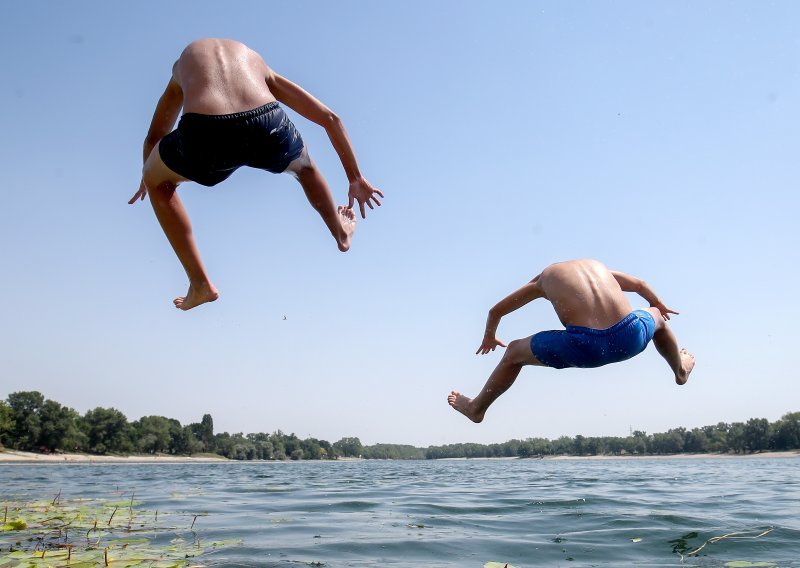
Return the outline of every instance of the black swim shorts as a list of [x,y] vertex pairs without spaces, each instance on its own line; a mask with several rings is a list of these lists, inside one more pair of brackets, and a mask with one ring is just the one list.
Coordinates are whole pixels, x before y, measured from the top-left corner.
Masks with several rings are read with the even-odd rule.
[[207,115],[195,113],[186,113],[181,117],[177,129],[162,138],[159,144],[160,157],[171,170],[192,181],[211,187],[225,180],[239,167],[246,166],[262,169],[274,173],[281,173],[302,154],[304,144],[299,132],[277,102],[273,102],[249,111],[223,115]]

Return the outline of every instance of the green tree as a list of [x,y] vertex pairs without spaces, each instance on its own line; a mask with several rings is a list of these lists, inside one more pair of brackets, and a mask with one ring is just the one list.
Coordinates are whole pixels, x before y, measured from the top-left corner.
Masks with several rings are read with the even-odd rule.
[[699,428],[695,428],[685,433],[684,439],[684,452],[700,453],[708,451],[707,449],[708,443],[708,437],[705,432],[705,431]]
[[744,452],[746,448],[745,433],[745,426],[742,422],[731,423],[728,429],[727,436],[727,441],[729,449],[734,451],[736,453]]
[[23,391],[13,393],[8,396],[7,400],[13,422],[13,428],[11,432],[11,446],[17,449],[26,450],[36,450],[41,433],[41,424],[39,411],[44,403],[44,396],[37,391]]
[[744,431],[745,446],[750,452],[769,450],[770,434],[770,425],[768,420],[763,418],[758,419],[752,418],[745,424]]
[[575,436],[573,443],[572,452],[576,455],[581,456],[586,453],[586,438],[581,434]]
[[40,431],[38,446],[51,451],[60,450],[74,451],[85,443],[85,437],[78,428],[77,424],[79,416],[76,411],[52,400],[46,400],[39,409]]
[[706,437],[706,451],[713,452],[725,452],[729,451],[728,435],[729,425],[723,422],[721,422],[714,426],[704,426],[702,429]]
[[213,451],[214,432],[212,415],[208,414],[204,414],[200,424],[200,432],[197,438],[203,445],[205,451]]
[[0,447],[10,445],[12,438],[14,426],[14,422],[12,416],[12,411],[6,402],[0,400]]
[[146,416],[137,421],[132,424],[137,442],[137,447],[139,451],[150,453],[164,453],[169,451],[172,440],[170,419],[160,416]]
[[[774,432],[773,436],[775,449],[782,450],[800,449],[800,412],[786,413],[774,426]],[[3,428],[0,428],[1,433]]]
[[333,444],[334,452],[338,455],[345,457],[357,457],[361,456],[363,448],[361,441],[356,437],[345,437]]
[[176,453],[187,455],[190,455],[200,453],[204,451],[204,445],[201,441],[197,439],[192,429],[188,426],[182,427],[181,444],[179,447],[176,442]]
[[128,453],[134,449],[131,439],[131,429],[126,417],[122,412],[113,408],[106,408],[98,407],[93,410],[88,411],[78,423],[86,437],[88,451],[99,454],[103,454],[111,452],[118,453]]
[[573,438],[566,436],[562,436],[552,442],[552,453],[556,455],[560,455],[571,454],[573,450]]
[[322,449],[317,439],[309,437],[301,442],[300,447],[304,459],[319,460],[322,456]]

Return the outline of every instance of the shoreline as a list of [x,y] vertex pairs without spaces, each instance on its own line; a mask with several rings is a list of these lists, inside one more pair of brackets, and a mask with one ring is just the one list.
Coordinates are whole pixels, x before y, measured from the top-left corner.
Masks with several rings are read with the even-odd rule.
[[602,460],[606,459],[611,460],[642,460],[653,459],[657,460],[664,459],[773,459],[800,458],[800,451],[796,450],[790,450],[788,451],[772,451],[740,454],[730,453],[723,454],[719,453],[690,453],[655,455],[622,455],[618,456],[610,455],[576,456],[545,456],[543,460]]
[[[10,450],[2,450],[0,454],[0,465],[61,464],[177,464],[196,463],[200,464],[217,463],[238,463],[240,460],[232,460],[219,456],[207,455],[189,456],[153,455],[132,455],[128,456],[96,455],[68,453],[60,454],[43,454]],[[420,460],[424,461],[485,461],[522,460],[565,461],[585,460],[589,461],[604,460],[650,460],[685,459],[777,459],[800,458],[800,450],[778,451],[743,454],[715,454],[711,453],[654,455],[636,455],[548,456],[528,458],[510,457],[486,458],[442,458],[438,460]],[[337,460],[310,460],[313,461],[337,462],[346,461],[374,461],[357,458],[341,458]],[[292,460],[263,460],[272,463],[291,463]],[[254,463],[262,460],[241,460],[244,463]]]
[[115,464],[119,463],[136,464],[169,463],[211,463],[235,461],[221,456],[215,457],[211,455],[193,456],[147,455],[132,455],[126,456],[81,454],[75,453],[49,454],[11,450],[2,450],[0,454],[0,465],[25,464],[61,464],[65,463],[94,464],[108,463]]

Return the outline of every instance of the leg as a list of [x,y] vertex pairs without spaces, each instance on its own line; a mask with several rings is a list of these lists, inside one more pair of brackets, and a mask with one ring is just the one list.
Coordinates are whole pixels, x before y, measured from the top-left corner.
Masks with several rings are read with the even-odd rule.
[[190,220],[176,192],[177,184],[187,180],[169,169],[160,158],[158,143],[148,157],[144,167],[143,178],[148,191],[153,209],[163,230],[185,270],[190,282],[189,289],[186,296],[175,298],[174,303],[177,308],[185,310],[207,302],[216,300],[220,294],[208,278],[199,255],[192,233]]
[[490,376],[482,390],[473,400],[453,390],[448,397],[448,404],[474,422],[479,423],[483,420],[486,409],[514,383],[523,366],[528,365],[544,366],[532,353],[530,345],[531,337],[510,342],[500,362]]
[[691,372],[695,364],[695,357],[689,353],[686,349],[680,349],[675,336],[671,330],[658,309],[652,307],[648,309],[657,324],[653,338],[653,342],[658,352],[667,362],[673,371],[675,376],[675,380],[678,385],[682,385],[686,383]]
[[339,249],[343,252],[348,251],[355,228],[355,215],[352,210],[342,206],[337,207],[325,180],[304,149],[301,157],[293,161],[289,166],[286,171],[294,176],[301,184],[309,202],[320,215],[337,243]]

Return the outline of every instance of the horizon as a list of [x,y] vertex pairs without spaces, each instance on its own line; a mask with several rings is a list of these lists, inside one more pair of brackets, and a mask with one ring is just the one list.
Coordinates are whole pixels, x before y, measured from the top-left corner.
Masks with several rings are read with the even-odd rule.
[[[466,445],[470,444],[487,445],[502,445],[514,441],[546,440],[551,443],[565,437],[573,439],[579,435],[587,439],[596,438],[630,438],[639,433],[649,436],[663,434],[681,429],[689,432],[694,430],[722,425],[730,426],[738,424],[745,425],[752,420],[767,420],[771,426],[787,416],[800,413],[800,411],[787,411],[781,415],[780,419],[774,421],[763,417],[753,416],[745,421],[721,421],[694,426],[677,425],[660,432],[650,432],[633,429],[626,435],[607,435],[603,434],[591,435],[586,435],[579,433],[569,436],[563,434],[552,438],[548,437],[530,436],[485,442],[459,441],[436,445],[430,444],[421,446],[403,442],[387,442],[379,441],[372,443],[361,443],[366,447],[372,447],[381,445],[398,446],[410,446],[416,449],[422,449],[452,445]],[[232,436],[241,435],[245,437],[252,435],[266,434],[268,435],[281,433],[285,435],[296,436],[302,440],[313,438],[319,441],[334,444],[347,438],[353,438],[361,441],[358,433],[352,433],[337,440],[323,436],[308,436],[304,438],[291,431],[284,431],[279,427],[271,431],[263,431],[239,432],[226,430],[218,431],[215,426],[211,426],[214,435],[225,434]],[[126,421],[131,425],[145,418],[156,416],[170,420],[178,420],[172,417],[148,414],[132,420],[125,414]],[[207,414],[195,421],[187,422],[177,421],[183,427],[200,424],[201,419],[204,423],[206,416],[210,417],[213,425],[213,415]],[[88,410],[95,410],[99,408],[118,410],[113,408],[101,406]],[[0,451],[9,451],[0,444]],[[0,403],[8,404],[6,399],[0,399]],[[82,419],[87,411],[78,414]],[[42,393],[38,393],[44,396],[45,401],[51,400]]]
[[[669,3],[572,4],[512,1],[501,9],[480,2],[305,3],[301,23],[296,6],[240,3],[248,17],[221,17],[218,3],[178,1],[150,10],[91,1],[79,4],[16,4],[6,7],[0,42],[8,56],[0,103],[7,111],[2,141],[0,239],[5,271],[0,293],[7,301],[0,330],[2,386],[7,393],[35,390],[83,414],[94,407],[116,408],[128,416],[168,416],[186,424],[211,413],[220,432],[288,431],[320,439],[364,436],[362,443],[407,443],[416,447],[566,435],[621,436],[632,430],[661,432],[675,426],[781,419],[787,400],[799,400],[793,323],[800,309],[793,285],[800,277],[795,244],[800,241],[796,124],[800,124],[798,4]],[[182,314],[171,299],[186,292],[187,281],[148,204],[126,205],[140,183],[142,142],[175,60],[190,40],[208,36],[237,38],[261,53],[271,67],[311,92],[343,119],[365,178],[384,192],[383,205],[359,219],[351,251],[341,254],[292,178],[243,169],[212,190],[189,182],[179,188],[210,276],[221,290],[220,300]],[[647,280],[669,307],[681,312],[669,321],[680,343],[698,358],[689,383],[679,388],[653,347],[631,360],[597,369],[560,371],[527,367],[477,426],[450,408],[445,399],[452,389],[474,397],[500,358],[500,351],[477,357],[488,308],[555,261],[588,257]],[[338,202],[346,202],[347,180],[324,130],[289,111]],[[537,301],[503,319],[497,334],[504,342],[561,326],[547,301]],[[631,295],[634,310],[645,303]]]

